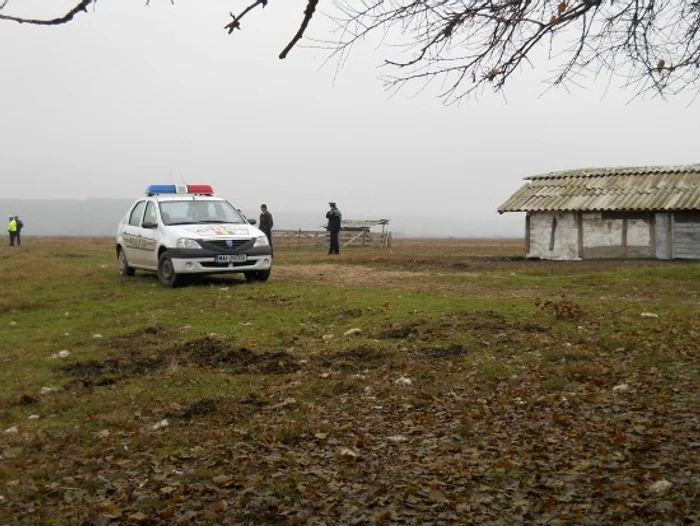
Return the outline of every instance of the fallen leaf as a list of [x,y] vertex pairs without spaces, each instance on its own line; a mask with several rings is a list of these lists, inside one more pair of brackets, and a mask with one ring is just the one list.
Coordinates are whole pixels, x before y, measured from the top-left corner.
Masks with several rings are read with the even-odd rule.
[[428,493],[428,497],[432,500],[436,502],[448,502],[448,500],[444,493],[437,489],[431,489]]
[[347,447],[341,447],[336,451],[335,455],[337,459],[342,460],[353,460],[358,458],[359,454],[354,450]]
[[10,447],[12,448],[7,448],[3,451],[3,455],[5,458],[12,459],[19,457],[22,453],[24,448],[20,447]]
[[654,483],[649,486],[649,491],[659,494],[665,493],[674,484],[669,481],[664,479],[662,479]]

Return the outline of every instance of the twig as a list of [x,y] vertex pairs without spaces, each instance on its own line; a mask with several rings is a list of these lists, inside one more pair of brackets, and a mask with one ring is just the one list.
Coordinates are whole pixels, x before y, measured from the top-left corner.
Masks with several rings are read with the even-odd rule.
[[[87,7],[97,1],[95,0],[81,0],[79,3],[64,15],[60,17],[52,19],[31,19],[20,17],[0,14],[0,20],[14,21],[21,24],[23,23],[37,25],[58,25],[65,24],[71,21],[75,16],[81,12],[87,12]],[[4,7],[7,4],[8,0],[5,1],[0,8]]]
[[257,0],[245,8],[241,14],[237,16],[230,12],[230,16],[232,17],[232,21],[223,28],[228,29],[228,34],[230,34],[236,29],[241,29],[240,24],[240,20],[249,12],[259,5],[263,7],[263,8],[267,6],[268,0]]

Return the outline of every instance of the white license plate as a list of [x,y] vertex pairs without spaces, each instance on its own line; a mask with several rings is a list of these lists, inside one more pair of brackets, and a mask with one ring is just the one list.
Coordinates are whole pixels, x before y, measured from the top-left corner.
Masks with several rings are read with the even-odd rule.
[[217,263],[240,262],[247,262],[247,254],[229,254],[227,255],[217,255],[215,259]]

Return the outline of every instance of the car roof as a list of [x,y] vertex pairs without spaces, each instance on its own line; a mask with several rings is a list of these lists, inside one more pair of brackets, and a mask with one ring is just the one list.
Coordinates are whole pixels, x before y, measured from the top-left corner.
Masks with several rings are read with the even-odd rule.
[[159,202],[178,201],[215,201],[219,202],[226,200],[224,198],[208,195],[178,194],[147,194],[144,198],[153,198]]

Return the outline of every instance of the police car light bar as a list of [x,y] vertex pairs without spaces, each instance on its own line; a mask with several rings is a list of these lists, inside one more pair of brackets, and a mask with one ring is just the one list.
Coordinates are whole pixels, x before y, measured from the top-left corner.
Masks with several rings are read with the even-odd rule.
[[150,195],[157,194],[206,194],[213,195],[213,188],[209,185],[149,185],[146,190],[146,193]]

